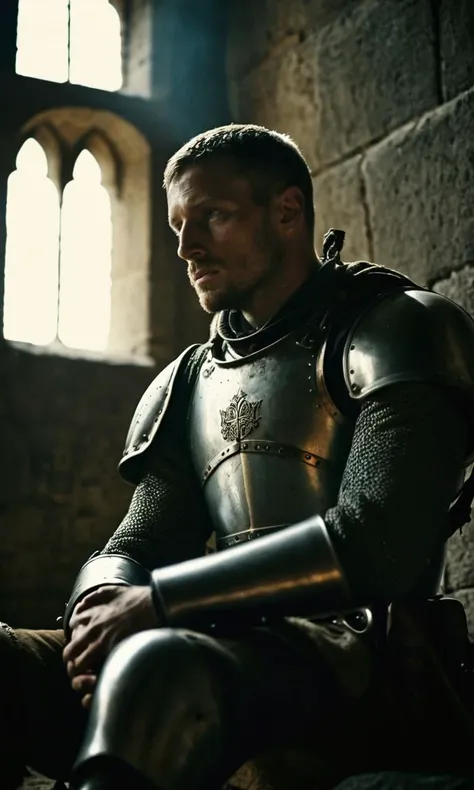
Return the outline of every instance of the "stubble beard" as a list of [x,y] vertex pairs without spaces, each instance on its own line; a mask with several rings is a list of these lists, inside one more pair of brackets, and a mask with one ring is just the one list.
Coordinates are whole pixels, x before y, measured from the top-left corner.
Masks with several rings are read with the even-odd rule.
[[213,288],[204,284],[200,287],[190,279],[191,284],[195,291],[202,309],[210,315],[225,310],[243,310],[250,301],[253,293],[273,277],[280,265],[282,257],[282,251],[275,239],[270,227],[267,223],[263,223],[254,237],[255,250],[260,253],[260,259],[264,265],[255,273],[255,277],[241,283],[227,283],[226,288]]

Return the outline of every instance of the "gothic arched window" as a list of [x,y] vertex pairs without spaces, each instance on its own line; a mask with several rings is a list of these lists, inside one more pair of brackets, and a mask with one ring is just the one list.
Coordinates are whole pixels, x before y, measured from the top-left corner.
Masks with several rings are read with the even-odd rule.
[[36,0],[19,0],[16,70],[17,74],[58,82],[69,82],[111,91],[118,90],[122,85],[122,45],[120,17],[115,7],[107,0],[50,0],[43,2]]
[[56,187],[48,177],[48,162],[44,150],[36,140],[28,138],[18,153],[15,171],[9,176],[7,189],[5,275],[4,320],[4,335],[7,339],[43,345],[49,344],[55,339],[57,330],[59,229],[60,218],[59,197]]
[[105,350],[108,344],[111,310],[112,231],[111,200],[101,181],[101,169],[95,157],[87,150],[80,152],[73,170],[73,179],[65,187],[60,211],[58,191],[48,176],[48,163],[44,150],[36,140],[29,138],[23,145],[17,157],[17,169],[10,175],[8,183],[6,220],[7,230],[4,311],[4,335],[6,339],[47,346],[57,338],[67,347],[88,350]]
[[47,346],[60,353],[65,347],[104,352],[109,356],[147,356],[150,330],[149,311],[150,218],[149,210],[150,174],[148,143],[135,127],[112,113],[81,108],[58,108],[38,114],[21,129],[24,141],[17,155],[16,168],[8,178],[6,220],[6,257],[4,303],[4,335],[7,340]]

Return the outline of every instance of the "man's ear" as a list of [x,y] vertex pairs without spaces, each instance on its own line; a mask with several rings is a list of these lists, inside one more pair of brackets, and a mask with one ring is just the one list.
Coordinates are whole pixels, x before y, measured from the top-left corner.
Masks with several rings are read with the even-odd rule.
[[283,190],[278,196],[278,204],[279,222],[282,229],[286,232],[290,231],[298,225],[304,219],[305,201],[304,197],[300,189],[294,185]]

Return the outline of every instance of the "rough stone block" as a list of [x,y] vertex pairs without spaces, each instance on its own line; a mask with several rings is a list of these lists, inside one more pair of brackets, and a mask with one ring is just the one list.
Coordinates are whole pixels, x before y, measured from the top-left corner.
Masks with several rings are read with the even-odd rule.
[[254,0],[235,0],[229,4],[228,72],[231,77],[240,77],[259,64],[278,48],[293,46],[296,42],[305,40],[312,31],[316,32],[330,24],[342,13],[362,0],[259,0],[257,14]]
[[314,83],[314,100],[317,111],[317,122],[313,131],[318,150],[319,166],[336,160],[384,135],[437,104],[436,65],[432,36],[433,22],[429,0],[368,0],[349,7],[346,13],[340,14],[332,24],[318,33],[315,54]]
[[454,597],[461,601],[465,609],[468,625],[469,637],[474,643],[474,589],[463,589],[455,592],[452,597]]
[[[242,80],[238,77],[231,80],[231,104],[235,121],[260,123],[289,133],[300,143],[314,172],[378,138],[437,104],[435,55],[428,31],[432,30],[432,18],[428,0],[366,0],[365,2],[341,4],[331,24],[319,28],[316,18],[311,23],[312,34],[304,40],[302,33],[273,48],[269,57]],[[242,20],[237,24],[244,26],[247,35],[252,35]]]
[[421,283],[433,283],[474,260],[474,180],[472,176],[474,161],[474,135],[467,132],[472,126],[474,107],[474,89],[423,117],[419,122],[405,126],[369,151],[363,163],[374,248],[374,255],[377,262],[405,272]]
[[472,266],[468,266],[460,271],[453,272],[449,277],[440,281],[433,286],[434,290],[448,297],[457,303],[474,316],[474,261]]
[[292,46],[303,35],[306,27],[306,12],[307,2],[303,0],[260,0],[257,13],[254,0],[233,1],[229,5],[228,28],[228,72],[230,76],[238,78],[263,61],[274,47],[282,42]]
[[472,520],[471,523],[463,528],[462,532],[458,532],[449,540],[447,550],[445,581],[444,588],[447,593],[471,587],[474,587],[474,524]]
[[364,200],[362,178],[360,170],[362,156],[357,156],[327,170],[314,179],[316,218],[316,247],[319,253],[322,249],[323,236],[330,227],[343,229],[346,233],[345,242],[342,257],[344,261],[369,260],[371,255],[367,229],[367,221]]
[[439,13],[442,81],[443,95],[445,99],[450,99],[474,85],[474,3],[470,0],[441,0]]
[[313,64],[314,39],[312,38],[273,57],[251,73],[241,82],[233,81],[231,85],[231,103],[233,110],[233,121],[258,123],[272,129],[287,133],[299,144],[311,167],[314,167],[316,160],[316,143],[315,130],[318,126],[316,109],[314,105],[314,75]]

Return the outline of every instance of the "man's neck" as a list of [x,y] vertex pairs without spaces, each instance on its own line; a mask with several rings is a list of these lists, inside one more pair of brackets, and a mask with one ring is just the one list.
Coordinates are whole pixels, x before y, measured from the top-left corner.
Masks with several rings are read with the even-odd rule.
[[259,329],[270,321],[299,289],[312,273],[318,270],[322,264],[314,253],[303,266],[300,260],[298,266],[286,267],[284,274],[279,276],[275,281],[262,283],[261,288],[257,288],[252,295],[251,303],[243,308],[241,312],[245,320],[255,329]]

